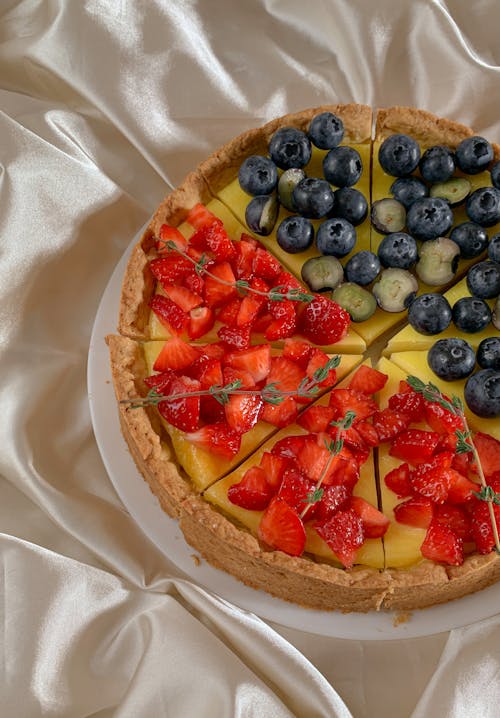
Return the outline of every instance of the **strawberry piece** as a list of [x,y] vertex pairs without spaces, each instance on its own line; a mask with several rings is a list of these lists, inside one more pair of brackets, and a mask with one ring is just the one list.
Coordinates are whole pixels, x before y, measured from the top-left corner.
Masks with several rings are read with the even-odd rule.
[[272,497],[273,492],[267,481],[263,471],[259,466],[254,466],[247,470],[243,476],[241,481],[229,487],[228,492],[228,499],[234,504],[249,510],[262,510],[267,507]]
[[149,376],[144,379],[144,383],[150,388],[154,388],[158,394],[162,394],[166,395],[168,394],[171,381],[175,375],[173,371],[168,370]]
[[215,358],[220,360],[224,357],[225,351],[224,345],[221,343],[212,343],[210,344],[198,345],[197,348],[200,352],[200,355],[207,358]]
[[419,422],[423,420],[423,403],[424,401],[422,395],[415,392],[407,385],[409,390],[392,395],[389,399],[388,403],[388,407],[393,410],[407,415],[410,423],[415,422]]
[[330,424],[334,417],[334,411],[331,407],[323,406],[313,405],[301,413],[297,420],[298,424],[311,433],[326,432]]
[[[311,351],[309,360],[306,367],[306,375],[311,378],[313,377],[315,373],[326,365],[330,358],[325,352],[317,348],[313,348]],[[324,387],[330,387],[335,385],[337,376],[335,369],[330,369],[325,379],[320,382],[317,386]]]
[[200,355],[197,349],[193,346],[185,342],[180,338],[175,336],[165,342],[153,365],[154,371],[164,371],[168,369],[177,370],[181,370],[190,366]]
[[306,339],[319,345],[334,344],[344,337],[347,333],[350,322],[350,317],[348,313],[335,302],[322,295],[315,295],[312,301],[304,306],[298,318],[298,329],[303,334]]
[[434,511],[434,518],[436,522],[449,528],[464,541],[472,541],[471,521],[470,517],[460,506],[451,506],[447,504],[435,506]]
[[156,244],[157,253],[160,254],[171,251],[166,245],[167,242],[173,242],[180,251],[186,251],[188,246],[188,242],[178,229],[167,224],[163,224],[160,228],[159,235],[159,240]]
[[[494,535],[489,508],[486,502],[478,500],[474,505],[471,516],[471,529],[472,537],[476,545],[477,551],[481,554],[486,554],[491,552],[495,545]],[[493,504],[493,508],[497,526],[500,531],[500,506]]]
[[171,284],[179,281],[185,276],[193,271],[193,265],[187,258],[175,253],[171,253],[161,257],[156,258],[149,262],[149,268],[154,277],[162,284]]
[[225,365],[237,369],[243,369],[249,372],[256,383],[260,382],[267,378],[271,369],[271,349],[269,344],[262,344],[253,346],[243,351],[228,353],[225,358]]
[[449,470],[453,472],[454,480],[448,493],[447,502],[454,504],[462,504],[468,502],[473,496],[473,492],[477,491],[481,488],[455,469],[452,462],[452,468]]
[[273,455],[296,460],[300,454],[304,446],[307,436],[301,435],[299,436],[289,436],[279,440],[275,443],[271,450]]
[[368,421],[363,420],[356,423],[356,429],[357,431],[363,439],[366,445],[371,448],[379,445],[380,442],[378,434],[373,424]]
[[219,359],[202,357],[204,359],[203,364],[198,373],[198,378],[203,389],[207,389],[215,385],[222,385],[223,381],[223,377],[221,361]]
[[234,285],[235,277],[229,262],[223,262],[210,268],[210,275],[205,276],[205,300],[207,305],[213,308],[220,306],[237,295],[237,291]]
[[223,384],[226,385],[239,380],[240,388],[247,389],[253,389],[256,385],[254,379],[251,373],[243,369],[225,366],[223,369]]
[[255,334],[265,334],[266,331],[269,325],[274,321],[271,315],[267,312],[261,310],[261,312],[254,321],[252,329]]
[[352,496],[350,502],[350,506],[362,520],[363,532],[365,538],[379,538],[385,534],[390,522],[388,518],[379,510],[363,498],[358,496]]
[[263,405],[263,401],[259,396],[253,395],[231,395],[229,400],[225,405],[225,414],[227,423],[230,427],[243,433],[249,431],[257,422]]
[[376,402],[370,397],[362,393],[346,388],[332,390],[330,395],[329,406],[333,408],[335,412],[335,419],[339,420],[344,417],[347,411],[353,411],[355,414],[355,420],[359,421],[367,418],[373,415],[378,409]]
[[417,464],[430,458],[434,452],[439,442],[439,433],[417,429],[406,429],[396,436],[389,451],[390,455],[413,464]]
[[205,283],[203,277],[197,274],[194,270],[190,272],[185,274],[180,280],[183,286],[185,287],[195,294],[199,295],[200,297],[205,295]]
[[401,498],[412,494],[412,487],[410,481],[410,468],[407,463],[403,463],[391,471],[385,476],[384,480],[387,487],[397,494],[398,497]]
[[421,552],[424,557],[435,562],[445,563],[451,565],[461,565],[464,559],[462,539],[455,534],[452,530],[436,521],[432,521],[427,530],[426,536],[421,546]]
[[218,422],[220,423],[208,424],[195,431],[186,435],[187,440],[199,447],[211,453],[214,453],[230,459],[234,457],[239,452],[241,444],[241,433],[236,431],[228,426],[225,422]]
[[479,455],[481,464],[485,477],[488,478],[500,469],[500,442],[491,436],[481,432],[475,434],[473,441]]
[[214,221],[198,228],[196,232],[190,237],[190,246],[203,251],[210,251],[214,256],[216,260],[220,262],[233,259],[236,255],[236,251],[233,243],[227,234],[221,221],[214,218]]
[[264,402],[260,417],[260,419],[280,428],[283,428],[290,425],[296,420],[298,413],[298,409],[297,404],[293,397],[287,396],[280,404],[272,404],[268,402]]
[[285,270],[281,270],[276,279],[275,287],[281,287],[280,292],[284,294],[293,289],[299,289],[302,291],[306,291],[304,285],[300,283],[298,279],[289,272]]
[[[452,468],[459,472],[465,477],[467,477],[471,468],[471,464],[473,457],[471,452],[466,453],[456,454],[455,453],[452,464]],[[456,447],[456,436],[454,442]]]
[[408,427],[409,421],[408,416],[392,409],[388,407],[381,411],[377,411],[373,416],[373,426],[377,433],[380,442],[388,441],[393,439],[402,431]]
[[295,310],[294,306],[290,307],[286,302],[278,304],[283,308],[283,312],[278,318],[274,318],[268,325],[265,330],[265,336],[268,341],[275,341],[291,337],[296,331],[297,322]]
[[192,340],[200,338],[210,331],[214,325],[215,321],[215,317],[213,311],[208,307],[197,306],[189,312],[189,322],[187,326],[187,331],[188,337]]
[[200,419],[202,423],[207,424],[225,423],[225,410],[223,405],[210,395],[204,395],[200,397]]
[[260,466],[264,472],[268,483],[273,489],[277,490],[281,483],[285,470],[291,466],[292,464],[291,460],[282,456],[278,456],[269,452],[264,452],[260,462]]
[[[200,396],[195,396],[161,402],[157,405],[160,413],[166,421],[181,431],[188,432],[194,431],[199,427],[200,409]],[[200,390],[200,384],[198,381],[185,376],[181,376],[172,378],[169,389],[170,395],[195,392]]]
[[359,463],[354,454],[345,445],[340,453],[335,456],[330,465],[328,473],[324,480],[324,485],[338,485],[343,484],[352,490],[359,479],[360,474],[359,469]]
[[287,358],[297,363],[302,368],[305,370],[311,356],[313,348],[308,342],[292,338],[286,338],[284,342],[282,355]]
[[150,303],[150,307],[163,325],[173,334],[181,334],[186,328],[189,322],[189,316],[176,304],[170,298],[157,294],[152,297]]
[[304,377],[303,373],[299,366],[290,360],[282,356],[271,357],[271,366],[269,374],[267,378],[267,384],[276,384],[277,389],[282,392],[296,392]]
[[440,434],[454,434],[457,429],[463,430],[463,421],[460,416],[455,415],[447,409],[436,403],[424,400],[423,405],[423,411],[425,419],[430,428]]
[[254,269],[253,269],[256,250],[256,245],[254,240],[249,241],[245,239],[241,239],[240,242],[234,242],[235,254],[232,260],[232,265],[235,275],[239,279],[244,279],[249,280],[253,275]]
[[447,455],[443,452],[435,456],[430,462],[419,464],[414,470],[410,472],[410,482],[413,490],[424,496],[428,497],[436,503],[443,503],[447,498],[450,489],[455,479],[454,473],[450,468],[452,459],[451,455]]
[[282,551],[292,556],[299,556],[303,553],[306,541],[306,535],[303,523],[297,512],[282,499],[274,496],[263,515],[258,528],[258,535],[259,539],[272,548]]
[[203,302],[201,297],[183,286],[172,284],[167,285],[162,285],[166,295],[185,312],[188,313],[193,309],[200,306]]
[[199,229],[204,226],[210,225],[214,222],[221,221],[201,203],[196,203],[189,211],[186,217],[186,221],[195,229]]
[[234,297],[226,302],[220,309],[217,315],[217,318],[221,323],[233,328],[236,324],[242,301],[241,297]]
[[311,435],[306,437],[303,446],[297,459],[297,463],[299,467],[306,475],[309,479],[316,483],[323,473],[327,464],[330,459],[331,455],[325,444],[325,439],[323,435]]
[[[361,435],[358,431],[357,427],[351,426],[350,428],[343,431],[342,434],[344,440],[344,444],[351,450],[356,453],[369,453],[368,448]],[[330,427],[330,435],[335,436],[337,430],[336,427]]]
[[369,395],[373,395],[382,389],[385,385],[388,379],[388,375],[368,366],[363,364],[355,372],[348,385],[349,389]]
[[346,504],[351,495],[350,491],[347,486],[340,484],[338,485],[334,485],[322,486],[323,492],[321,499],[317,505],[317,515],[319,522],[323,522],[327,520],[340,508]]
[[394,507],[394,517],[397,522],[403,524],[418,528],[428,528],[433,518],[433,504],[430,498],[423,497],[412,497]]
[[250,330],[249,326],[232,328],[224,326],[218,330],[217,335],[225,344],[234,349],[243,350],[250,347]]
[[364,542],[364,538],[362,520],[353,509],[344,510],[340,508],[327,522],[315,524],[315,529],[320,536],[327,544],[346,568],[352,568],[356,557],[357,552]]
[[[309,480],[297,467],[291,466],[285,470],[281,484],[279,488],[277,496],[286,501],[300,515],[307,503],[307,496],[314,488],[314,483]],[[311,518],[313,506],[308,509],[306,515],[307,519]]]
[[282,270],[279,261],[266,250],[258,246],[255,250],[255,254],[253,258],[253,272],[258,276],[264,279],[273,281],[277,279]]
[[241,301],[236,321],[237,326],[241,327],[253,324],[261,308],[262,304],[261,298],[251,294],[247,294]]

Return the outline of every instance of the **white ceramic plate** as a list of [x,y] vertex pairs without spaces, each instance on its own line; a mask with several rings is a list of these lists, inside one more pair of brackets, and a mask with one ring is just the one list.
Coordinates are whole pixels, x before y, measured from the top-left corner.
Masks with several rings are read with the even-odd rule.
[[91,415],[96,439],[106,468],[118,494],[131,515],[147,536],[180,570],[198,584],[236,605],[280,625],[330,637],[364,640],[391,640],[431,635],[465,625],[495,615],[500,604],[500,583],[481,592],[447,604],[413,612],[401,623],[397,613],[387,611],[364,614],[345,614],[305,609],[272,597],[264,592],[246,587],[231,576],[202,561],[197,566],[193,558],[194,551],[185,541],[176,521],[165,515],[136,468],[121,435],[111,377],[105,335],[116,332],[121,282],[130,251],[142,234],[142,230],[135,238],[115,269],[104,293],[95,319],[89,351],[88,370],[88,386]]

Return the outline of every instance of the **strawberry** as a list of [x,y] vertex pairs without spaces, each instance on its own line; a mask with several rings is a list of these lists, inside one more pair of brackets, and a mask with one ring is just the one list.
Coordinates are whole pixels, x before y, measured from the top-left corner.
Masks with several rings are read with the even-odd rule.
[[368,421],[363,420],[356,423],[356,429],[368,447],[373,447],[378,446],[380,440],[377,432],[373,424]]
[[455,534],[451,529],[434,520],[432,521],[427,530],[426,536],[421,546],[421,552],[424,558],[437,562],[445,563],[451,565],[461,565],[464,559],[462,539]]
[[364,364],[363,363],[355,372],[347,387],[362,394],[373,395],[382,389],[385,385],[388,379],[388,375],[381,372]]
[[[485,501],[478,500],[473,507],[471,517],[471,529],[472,537],[476,545],[477,551],[481,554],[486,554],[491,552],[495,546],[495,542],[491,518],[488,505]],[[500,506],[493,504],[492,503],[497,526],[500,531]]]
[[217,336],[226,344],[233,349],[243,350],[250,348],[250,329],[248,326],[242,327],[231,328],[227,326],[222,326],[217,332]]
[[[357,427],[351,426],[350,428],[343,431],[342,436],[345,444],[351,451],[362,454],[369,453],[367,445],[359,432],[358,433]],[[330,427],[330,435],[335,436],[337,430],[336,427]]]
[[254,239],[250,238],[251,241],[244,239],[234,243],[235,254],[232,260],[232,265],[235,275],[239,279],[244,279],[248,280],[253,276],[254,268],[254,261],[256,253],[256,244]]
[[225,358],[225,365],[237,369],[244,369],[250,373],[256,383],[260,382],[267,378],[271,369],[271,349],[269,344],[263,344],[254,346],[242,351],[228,353]]
[[[315,373],[315,372],[321,369],[326,365],[330,358],[325,352],[317,348],[313,348],[311,351],[309,360],[306,367],[306,375],[312,379]],[[329,387],[334,386],[336,379],[336,373],[335,369],[330,369],[325,379],[320,382],[317,386],[324,387]]]
[[373,425],[381,442],[389,441],[393,439],[402,431],[408,427],[409,420],[406,414],[403,414],[388,407],[380,411],[375,412],[373,416]]
[[273,281],[277,279],[282,270],[279,261],[266,250],[258,246],[255,250],[255,254],[253,260],[253,272],[258,276],[264,279]]
[[154,371],[164,371],[168,369],[177,370],[181,370],[190,366],[200,355],[198,350],[193,346],[185,342],[178,337],[175,336],[165,342],[153,365]]
[[410,423],[414,422],[416,423],[423,420],[423,405],[424,401],[422,395],[415,392],[407,385],[409,390],[392,395],[388,401],[388,407],[393,410],[407,415]]
[[464,541],[470,541],[472,537],[470,516],[460,506],[451,506],[447,504],[435,506],[434,511],[434,517],[436,522],[448,527],[458,536]]
[[239,482],[230,486],[228,490],[228,499],[234,504],[246,509],[253,510],[262,510],[266,508],[273,495],[273,491],[267,482],[266,477],[262,469],[258,466],[254,466],[247,470]]
[[199,306],[192,309],[189,313],[189,321],[187,327],[187,331],[188,337],[192,340],[200,338],[214,327],[215,317],[213,311],[208,307]]
[[223,366],[223,384],[226,385],[239,380],[240,388],[251,389],[256,386],[253,376],[250,372],[245,369]]
[[272,301],[269,302],[269,311],[273,319],[265,331],[266,340],[271,341],[292,337],[296,329],[297,323],[295,302],[288,300],[282,302]]
[[218,321],[230,327],[234,327],[236,324],[242,301],[242,297],[236,296],[229,299],[218,311],[217,316]]
[[225,415],[228,425],[232,428],[243,433],[249,431],[257,422],[263,405],[263,401],[259,396],[238,394],[230,396],[229,400],[225,405]]
[[205,284],[204,280],[202,276],[198,274],[194,270],[190,272],[185,274],[181,279],[182,285],[188,289],[192,292],[200,296],[204,296],[205,292]]
[[312,405],[300,414],[296,422],[310,433],[326,432],[330,423],[334,417],[334,411],[331,407],[318,405]]
[[149,268],[154,277],[161,283],[170,284],[177,282],[189,273],[193,272],[193,265],[187,258],[175,253],[171,253],[155,259],[149,262]]
[[312,354],[313,348],[308,342],[292,338],[286,338],[284,342],[282,355],[287,358],[297,363],[302,368],[305,370]]
[[265,335],[265,333],[269,325],[274,321],[271,315],[266,311],[261,310],[261,311],[255,320],[252,327],[254,334],[261,334]]
[[206,226],[219,221],[216,216],[212,213],[201,203],[196,203],[189,211],[186,217],[186,221],[195,229],[199,229],[204,226]]
[[230,459],[234,457],[240,449],[241,443],[241,433],[232,429],[224,422],[208,424],[198,429],[198,431],[186,434],[186,439],[191,443],[211,453],[214,453]]
[[323,480],[324,486],[333,485],[343,485],[352,490],[359,478],[359,464],[354,454],[350,451],[348,447],[344,446],[340,452],[331,461],[327,474]]
[[237,291],[234,285],[235,281],[235,277],[229,262],[223,262],[210,268],[210,274],[205,277],[205,298],[206,304],[212,308],[220,306],[237,295]]
[[200,397],[200,418],[202,423],[208,424],[225,423],[225,410],[223,405],[210,395],[204,395]]
[[388,528],[390,521],[383,513],[363,498],[358,496],[352,496],[350,502],[350,506],[358,515],[362,521],[364,538],[378,538],[384,535]]
[[[299,515],[305,507],[307,502],[307,497],[310,492],[314,490],[314,483],[309,480],[297,467],[291,466],[285,470],[277,495],[288,503],[291,507],[295,509]],[[311,510],[315,507],[310,507],[306,515],[307,519],[311,518]]]
[[304,377],[303,373],[299,366],[284,356],[271,357],[271,366],[269,374],[267,378],[267,384],[276,384],[278,390],[282,392],[296,392]]
[[189,323],[189,315],[181,309],[177,304],[167,297],[159,294],[155,294],[150,301],[150,307],[163,325],[173,334],[181,334],[186,328]]
[[201,356],[208,358],[215,358],[220,360],[224,357],[225,351],[224,345],[220,342],[218,343],[214,343],[209,344],[197,345],[197,349],[199,350]]
[[301,435],[299,436],[288,436],[277,441],[272,448],[270,452],[274,455],[290,459],[297,459],[304,446],[306,439],[306,435]]
[[478,491],[480,487],[462,474],[455,470],[453,463],[452,464],[452,468],[449,470],[453,472],[454,480],[448,492],[447,501],[452,504],[462,504],[468,502],[473,496],[473,491]]
[[203,251],[208,250],[212,253],[218,262],[232,260],[236,255],[236,251],[233,243],[224,229],[223,224],[220,220],[214,220],[211,224],[200,227],[190,239],[190,245]]
[[222,385],[223,381],[223,377],[221,361],[219,359],[213,358],[201,357],[203,363],[197,373],[197,377],[203,389],[207,389],[215,385]]
[[367,418],[371,416],[378,410],[378,406],[372,398],[348,388],[333,389],[330,395],[329,406],[333,408],[335,412],[335,419],[339,420],[343,418],[348,410],[355,412],[355,419],[359,421]]
[[[452,464],[452,468],[459,472],[465,477],[467,477],[471,468],[471,464],[473,457],[471,452],[466,452],[468,453],[455,454],[453,460]],[[456,447],[456,436],[454,442]]]
[[421,496],[422,497],[412,497],[397,505],[393,508],[395,520],[399,523],[418,528],[428,528],[433,518],[433,502],[429,498]]
[[385,476],[384,480],[387,487],[396,493],[399,499],[412,494],[412,487],[410,481],[410,468],[407,463],[403,463],[391,471]]
[[297,463],[300,469],[306,474],[308,478],[315,482],[320,478],[327,464],[330,459],[331,455],[325,444],[325,439],[323,435],[310,435],[305,438],[304,444],[297,459]]
[[280,428],[283,428],[290,425],[296,420],[298,413],[298,409],[297,404],[293,397],[289,396],[278,404],[274,404],[264,401],[260,417],[260,419]]
[[[200,396],[195,396],[166,401],[163,401],[158,404],[158,409],[160,413],[166,421],[181,431],[188,432],[195,431],[199,427],[200,409]],[[169,388],[170,395],[195,392],[200,390],[200,384],[198,381],[185,376],[172,378]]]
[[269,452],[264,452],[260,462],[260,466],[264,472],[268,483],[273,489],[277,490],[281,483],[285,470],[291,466],[292,464],[291,460],[282,456],[278,456]]
[[321,499],[317,505],[317,515],[319,522],[323,522],[329,519],[337,510],[345,505],[351,494],[347,486],[341,484],[335,485],[322,486],[323,492]]
[[201,297],[183,286],[172,284],[167,285],[162,285],[166,295],[185,312],[188,313],[193,309],[200,306],[203,302]]
[[167,370],[150,376],[144,379],[144,383],[150,388],[154,388],[158,394],[162,394],[166,395],[168,394],[171,381],[176,374],[171,370]]
[[353,509],[339,509],[327,522],[315,524],[315,529],[320,536],[327,544],[343,565],[347,568],[352,568],[358,550],[364,542],[363,526],[362,520]]
[[446,466],[446,462],[440,457],[448,458],[443,453],[436,455],[430,462],[419,464],[410,474],[410,480],[413,490],[437,503],[443,503],[447,498],[450,489],[455,479],[454,472],[449,467],[451,464],[451,457],[449,457],[449,466]]
[[455,415],[447,409],[436,403],[424,400],[423,409],[425,420],[432,430],[440,434],[454,434],[457,429],[463,430],[463,421],[460,416]]
[[484,474],[487,479],[500,469],[500,441],[487,434],[480,432],[475,434],[473,441],[479,455],[481,464]]
[[245,295],[241,301],[236,321],[236,326],[241,327],[253,324],[261,308],[262,304],[261,298],[253,294]]
[[417,464],[430,458],[434,452],[438,444],[439,438],[439,433],[417,429],[406,429],[397,435],[393,441],[389,452],[391,456],[398,458],[413,464]]
[[298,328],[305,338],[312,342],[320,345],[333,344],[337,342],[347,334],[350,322],[350,317],[348,313],[335,302],[322,295],[315,295],[311,302],[307,303],[302,309],[298,318]]
[[276,278],[275,287],[281,287],[281,293],[286,293],[293,289],[298,289],[305,292],[305,287],[289,272],[285,270],[281,270]]
[[175,243],[176,247],[181,251],[186,251],[188,244],[188,242],[178,229],[167,224],[163,224],[160,228],[159,235],[159,240],[156,244],[157,253],[160,254],[171,251],[165,244],[170,241]]
[[274,496],[263,515],[258,528],[258,535],[259,539],[272,548],[280,550],[292,556],[300,556],[304,551],[306,540],[306,535],[303,523],[297,512],[282,499]]

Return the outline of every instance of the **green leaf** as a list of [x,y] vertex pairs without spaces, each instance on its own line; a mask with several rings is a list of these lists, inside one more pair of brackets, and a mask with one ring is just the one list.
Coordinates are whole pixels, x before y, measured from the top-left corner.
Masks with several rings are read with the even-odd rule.
[[310,504],[314,504],[320,501],[323,495],[325,489],[318,487],[312,491],[307,493],[306,498],[302,500],[305,503]]

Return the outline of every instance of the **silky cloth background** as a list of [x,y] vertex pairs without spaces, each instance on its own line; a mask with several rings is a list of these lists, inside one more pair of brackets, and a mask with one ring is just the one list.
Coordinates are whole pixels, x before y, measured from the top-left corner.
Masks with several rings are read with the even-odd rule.
[[0,143],[2,168],[0,192],[0,351],[1,395],[0,446],[1,651],[0,710],[2,716],[197,716],[330,716],[374,718],[496,716],[500,702],[499,659],[500,617],[445,634],[407,641],[369,642],[330,639],[267,624],[179,578],[173,566],[147,539],[125,511],[105,471],[92,432],[86,389],[86,362],[93,319],[108,278],[127,245],[169,189],[212,150],[240,132],[286,112],[326,103],[355,101],[380,106],[395,104],[415,105],[468,124],[492,140],[500,141],[500,7],[496,0],[465,2],[328,0],[134,2],[126,0],[0,0]]

